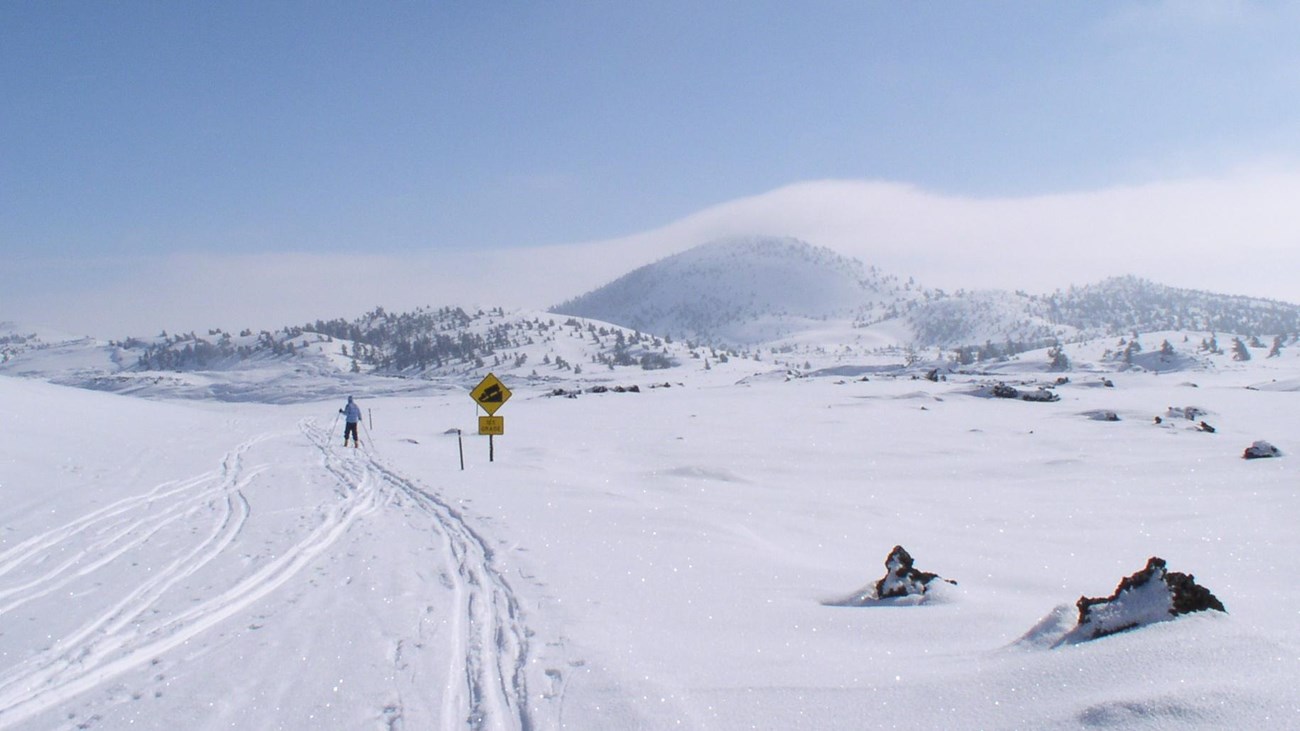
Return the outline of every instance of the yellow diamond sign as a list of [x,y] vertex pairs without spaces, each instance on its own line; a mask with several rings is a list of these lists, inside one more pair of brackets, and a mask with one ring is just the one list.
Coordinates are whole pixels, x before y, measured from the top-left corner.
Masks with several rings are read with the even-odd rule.
[[511,396],[511,391],[494,375],[490,373],[469,393],[475,402],[486,411],[489,415],[493,415]]

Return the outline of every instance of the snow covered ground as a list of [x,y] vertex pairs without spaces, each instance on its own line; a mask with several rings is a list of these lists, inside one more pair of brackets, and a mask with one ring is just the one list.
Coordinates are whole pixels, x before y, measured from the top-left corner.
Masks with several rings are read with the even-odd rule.
[[[371,418],[360,451],[342,447],[336,400],[153,401],[0,376],[0,729],[247,728],[429,729],[1300,728],[1300,507],[1294,461],[1300,453],[1300,360],[1290,357],[1208,370],[1156,373],[1075,373],[1050,404],[980,397],[970,376],[935,382],[881,376],[737,379],[717,370],[669,374],[671,387],[648,388],[655,373],[627,379],[642,391],[559,397],[517,383],[490,463],[487,438],[475,436],[475,405],[461,388],[359,398]],[[1077,598],[1108,594],[1153,555],[1208,587],[1227,607],[1080,644],[1056,644],[1074,624]],[[922,569],[959,582],[926,600],[845,606],[884,574],[884,557],[900,543]],[[1242,450],[1262,438],[1282,449],[1281,459],[1242,460]],[[1203,412],[1195,421],[1168,416],[1188,406]],[[1018,376],[1049,381],[1037,364]]]

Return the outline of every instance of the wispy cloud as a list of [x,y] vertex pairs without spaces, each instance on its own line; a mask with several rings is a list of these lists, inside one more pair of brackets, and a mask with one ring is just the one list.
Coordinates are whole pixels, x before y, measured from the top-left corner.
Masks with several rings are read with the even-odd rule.
[[1300,301],[1300,287],[1289,274],[1300,261],[1300,216],[1292,210],[1300,190],[1299,174],[1254,170],[1219,178],[1202,178],[1069,194],[1013,198],[981,199],[936,195],[911,186],[857,181],[825,181],[802,183],[713,208],[641,238],[667,249],[672,241],[686,242],[720,234],[760,232],[799,236],[904,275],[914,275],[933,286],[956,288],[992,287],[1044,291],[1120,274],[1137,274],[1175,285]]
[[168,330],[269,328],[321,318],[354,317],[378,305],[394,311],[427,305],[548,307],[608,282],[638,266],[722,236],[754,234],[790,235],[830,248],[927,285],[948,289],[999,288],[1040,292],[1132,273],[1172,285],[1300,302],[1300,218],[1293,203],[1300,198],[1300,173],[1254,168],[1218,178],[1197,178],[1077,193],[1013,198],[976,198],[935,194],[913,186],[886,182],[833,180],[805,182],[715,206],[654,230],[619,238],[554,246],[466,251],[367,254],[295,253],[173,255],[154,259],[118,260],[68,278],[57,262],[9,267],[1,277],[0,311],[8,319],[112,337]]

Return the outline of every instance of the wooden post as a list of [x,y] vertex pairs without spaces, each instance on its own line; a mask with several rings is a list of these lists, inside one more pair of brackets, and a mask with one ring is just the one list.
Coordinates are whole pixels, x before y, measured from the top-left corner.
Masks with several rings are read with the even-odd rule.
[[458,439],[458,448],[460,460],[460,468],[463,472],[465,468],[464,463],[463,448],[463,444],[462,433],[460,429],[457,429]]
[[489,434],[489,462],[494,462],[494,435]]

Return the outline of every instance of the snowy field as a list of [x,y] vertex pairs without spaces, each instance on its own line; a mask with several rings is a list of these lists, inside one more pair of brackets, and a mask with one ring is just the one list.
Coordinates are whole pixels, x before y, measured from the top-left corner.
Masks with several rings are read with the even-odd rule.
[[[1104,374],[1073,373],[1053,403],[982,398],[971,380],[734,377],[702,372],[652,390],[648,373],[627,378],[643,390],[565,398],[517,385],[490,463],[487,438],[475,436],[475,406],[463,389],[359,399],[371,420],[359,450],[341,447],[340,398],[295,404],[147,400],[0,376],[4,426],[0,450],[0,729],[849,729],[1300,728],[1300,490],[1294,466],[1300,455],[1300,367],[1290,358],[1206,371]],[[1155,555],[1214,592],[1228,613],[1205,612],[1080,644],[1054,644],[1074,624],[1077,598],[1105,596]],[[918,601],[843,606],[884,574],[884,558],[896,543],[911,551],[919,568],[959,582]],[[1281,448],[1281,459],[1243,460],[1242,450],[1262,438]],[[1170,416],[1170,407],[1201,409],[1195,421]],[[454,428],[465,429],[463,472]]]

